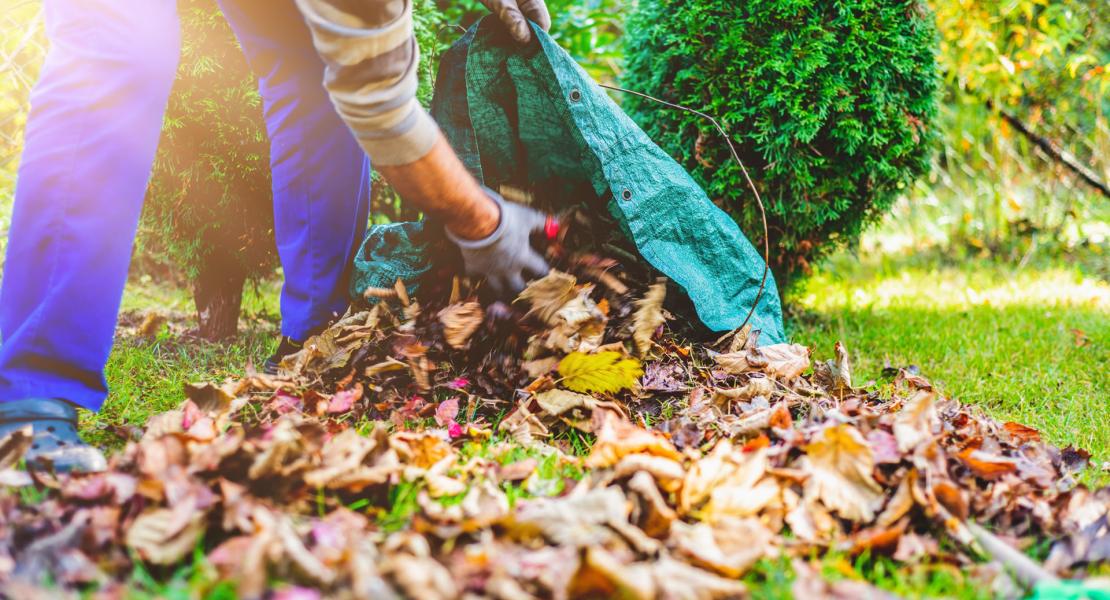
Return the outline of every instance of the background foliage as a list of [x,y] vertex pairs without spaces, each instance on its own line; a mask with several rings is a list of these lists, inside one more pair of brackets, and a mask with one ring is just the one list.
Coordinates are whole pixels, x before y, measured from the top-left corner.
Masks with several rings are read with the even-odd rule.
[[[807,0],[755,0],[738,4],[729,0],[641,0],[627,25],[625,85],[717,117],[734,138],[766,205],[776,276],[788,280],[841,241],[857,238],[864,226],[880,218],[913,180],[927,170],[934,140],[937,80],[934,53],[936,35],[929,10],[922,3],[888,0],[830,3]],[[750,237],[761,236],[762,226],[755,202],[740,170],[709,120],[632,96],[624,102],[644,129],[689,170],[717,203],[734,215]]]
[[999,116],[998,108],[1015,116],[1037,133],[1055,142],[1105,181],[1110,180],[1110,3],[1099,0],[1014,0],[1002,3],[963,0],[932,0],[941,37],[939,61],[944,84],[940,115],[943,142],[931,176],[899,203],[886,228],[909,246],[936,245],[979,252],[999,252],[1019,259],[1040,246],[1059,253],[1083,245],[1095,247],[1107,241],[1110,202],[1038,149]]

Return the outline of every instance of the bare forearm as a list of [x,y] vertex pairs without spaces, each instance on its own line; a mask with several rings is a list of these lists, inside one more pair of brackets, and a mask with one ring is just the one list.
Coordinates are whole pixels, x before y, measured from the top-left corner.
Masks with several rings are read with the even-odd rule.
[[430,152],[416,161],[401,165],[379,166],[378,170],[405,201],[443,222],[449,230],[457,236],[467,239],[479,239],[489,236],[497,227],[500,218],[498,207],[465,168],[440,133]]

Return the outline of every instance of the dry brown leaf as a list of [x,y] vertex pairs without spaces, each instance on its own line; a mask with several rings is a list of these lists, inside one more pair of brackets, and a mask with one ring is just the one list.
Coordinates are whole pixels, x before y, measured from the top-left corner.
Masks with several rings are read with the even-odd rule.
[[839,341],[834,345],[835,359],[817,363],[815,367],[813,381],[831,392],[840,393],[852,390],[852,378],[849,354],[845,346]]
[[626,563],[610,551],[600,547],[592,547],[587,550],[582,564],[568,587],[567,598],[622,598],[628,600],[651,600],[658,597],[652,566],[648,563]]
[[520,365],[531,378],[537,378],[550,373],[556,368],[560,361],[560,357],[556,356],[552,356],[533,360],[525,361]]
[[548,325],[556,325],[555,317],[558,311],[577,296],[575,289],[577,281],[575,277],[566,273],[555,270],[551,270],[546,276],[532,281],[527,286],[517,297],[516,302],[524,301],[530,304],[531,308],[528,313]]
[[681,487],[685,474],[685,470],[680,462],[669,458],[644,454],[631,454],[622,458],[613,469],[615,478],[621,478],[640,472],[646,473],[654,477],[660,488],[669,492],[677,491]]
[[638,354],[642,356],[648,353],[652,346],[652,338],[656,330],[664,323],[665,319],[662,308],[666,292],[666,282],[661,280],[650,286],[644,297],[636,303],[637,309],[633,316],[633,338]]
[[409,532],[402,532],[390,537],[389,544],[398,550],[387,547],[381,566],[382,573],[394,579],[406,597],[422,600],[452,600],[460,596],[457,584],[449,571],[431,556],[431,550],[425,537]]
[[968,447],[956,456],[978,477],[988,480],[994,480],[1017,470],[1017,461],[1011,458],[989,453],[973,447]]
[[454,455],[455,451],[447,442],[433,433],[417,432],[401,432],[390,436],[389,441],[390,445],[398,454],[402,461],[418,468],[427,469],[449,456]]
[[805,486],[806,498],[818,499],[827,507],[846,519],[866,523],[874,519],[876,509],[883,499],[882,487],[873,479],[874,460],[870,448],[858,430],[850,425],[843,424],[828,427],[816,435],[814,440],[804,447],[808,461],[809,478]]
[[582,547],[600,546],[618,538],[612,526],[618,523],[628,524],[630,506],[619,488],[609,487],[589,491],[585,493],[556,499],[540,498],[520,502],[514,514],[505,523],[515,537],[525,539],[542,536],[555,544]]
[[534,395],[535,400],[544,411],[553,416],[558,416],[575,408],[591,409],[597,404],[597,400],[589,395],[556,388],[543,392]]
[[628,487],[633,497],[638,497],[640,501],[636,506],[632,515],[632,521],[649,536],[658,539],[664,539],[670,531],[671,524],[678,519],[677,513],[668,505],[666,500],[660,492],[652,476],[644,471],[638,471],[628,482]]
[[304,439],[297,427],[296,421],[288,415],[278,420],[261,452],[257,453],[248,471],[248,476],[253,479],[259,479],[270,476],[285,477],[307,468],[310,464],[310,460],[305,450]]
[[876,524],[881,527],[889,527],[903,518],[914,506],[914,502],[912,490],[913,482],[916,472],[911,470],[903,479],[894,493],[876,520]]
[[893,432],[898,444],[898,450],[903,453],[910,452],[920,444],[932,438],[935,430],[939,427],[939,419],[936,409],[936,393],[931,390],[920,389],[914,395],[903,403],[902,408],[894,417]]
[[650,571],[659,590],[659,597],[664,598],[699,600],[708,600],[742,598],[748,595],[746,586],[741,582],[734,579],[721,577],[711,572],[687,564],[664,554],[657,562],[652,565]]
[[223,413],[229,409],[235,397],[229,390],[206,381],[205,383],[195,384],[185,383],[184,388],[186,396],[203,412]]
[[148,510],[140,515],[131,525],[126,534],[126,545],[140,554],[145,560],[154,564],[165,565],[176,563],[192,551],[205,528],[205,513],[197,511],[183,524],[177,523],[179,517],[170,509],[159,508]]
[[551,327],[542,340],[543,347],[562,353],[581,352],[595,352],[600,346],[604,337],[607,318],[594,301],[589,296],[592,288],[588,287],[578,291],[577,295],[563,305],[552,318]]
[[728,517],[717,521],[711,525],[704,523],[690,524],[674,522],[668,544],[678,555],[691,559],[694,564],[714,571],[729,578],[739,578],[758,560],[769,553],[774,535],[757,519],[743,519]]
[[801,540],[812,543],[820,542],[828,539],[835,533],[839,533],[840,529],[838,520],[831,515],[820,502],[807,500],[801,497],[790,488],[783,489],[784,506],[787,510],[784,520],[790,527],[793,534]]
[[771,505],[780,503],[780,486],[774,478],[766,476],[768,464],[766,447],[750,453],[733,452],[728,459],[734,465],[730,473],[716,481],[709,493],[709,501],[702,512],[706,519],[714,522],[729,517],[745,517],[758,514],[765,508]]
[[969,505],[965,492],[948,479],[941,479],[933,484],[931,489],[934,499],[950,513],[958,519],[962,521],[967,519],[969,515]]
[[778,377],[784,380],[791,380],[799,376],[810,366],[809,349],[804,345],[784,343],[760,347],[758,351],[765,365],[761,367],[765,373]]
[[731,374],[744,374],[757,368],[749,364],[749,353],[746,349],[737,352],[714,354],[713,358],[719,367]]
[[1041,437],[1040,432],[1034,428],[1015,422],[1006,422],[1002,424],[1006,432],[1010,434],[1014,439],[1020,442],[1041,442]]
[[714,447],[709,454],[693,463],[687,472],[679,497],[679,511],[684,514],[688,513],[707,499],[714,488],[726,477],[731,474],[736,466],[731,462],[732,444],[726,439],[722,439]]
[[721,368],[732,374],[742,374],[752,371],[760,371],[786,381],[795,379],[810,366],[809,349],[803,345],[782,343],[755,348],[746,348],[738,352],[714,355],[714,359]]
[[681,455],[667,439],[659,433],[646,430],[627,421],[620,415],[610,410],[594,410],[594,430],[596,440],[585,462],[589,468],[603,468],[615,465],[623,457],[631,454],[644,453],[681,461]]
[[728,389],[714,389],[714,399],[716,402],[731,401],[747,401],[758,396],[762,396],[769,399],[775,390],[775,385],[772,379],[760,376],[758,377],[753,376],[749,380],[747,384],[738,388]]
[[508,432],[513,440],[524,447],[531,447],[537,443],[535,438],[549,436],[549,431],[537,414],[532,413],[527,403],[522,403],[499,424],[498,430]]
[[384,482],[398,469],[391,464],[387,469],[385,463],[376,468],[367,465],[374,450],[385,450],[384,445],[388,437],[388,433],[383,425],[377,425],[369,436],[359,435],[357,431],[352,429],[344,430],[324,444],[321,454],[322,464],[304,475],[304,481],[312,487],[347,488],[359,488]]
[[468,302],[450,305],[439,312],[437,316],[444,328],[444,338],[448,345],[457,349],[466,347],[470,338],[481,325],[484,318],[484,312],[480,304],[476,302]]
[[0,471],[7,470],[17,465],[33,442],[33,427],[29,424],[19,429],[17,429],[6,435],[0,442]]

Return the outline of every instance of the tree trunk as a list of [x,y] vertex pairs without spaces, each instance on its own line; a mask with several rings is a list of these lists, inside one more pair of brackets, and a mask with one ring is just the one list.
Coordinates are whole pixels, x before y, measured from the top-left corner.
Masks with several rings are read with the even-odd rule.
[[236,266],[229,265],[215,257],[213,257],[202,266],[194,284],[194,294],[200,337],[213,341],[227,338],[236,335],[245,278],[244,272]]

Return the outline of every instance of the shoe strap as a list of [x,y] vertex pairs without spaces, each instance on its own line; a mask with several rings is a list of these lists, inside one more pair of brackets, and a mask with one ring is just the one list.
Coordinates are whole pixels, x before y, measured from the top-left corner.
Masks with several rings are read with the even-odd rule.
[[0,402],[0,423],[29,422],[44,420],[56,420],[77,423],[77,413],[75,407],[71,404],[62,400],[43,398]]

